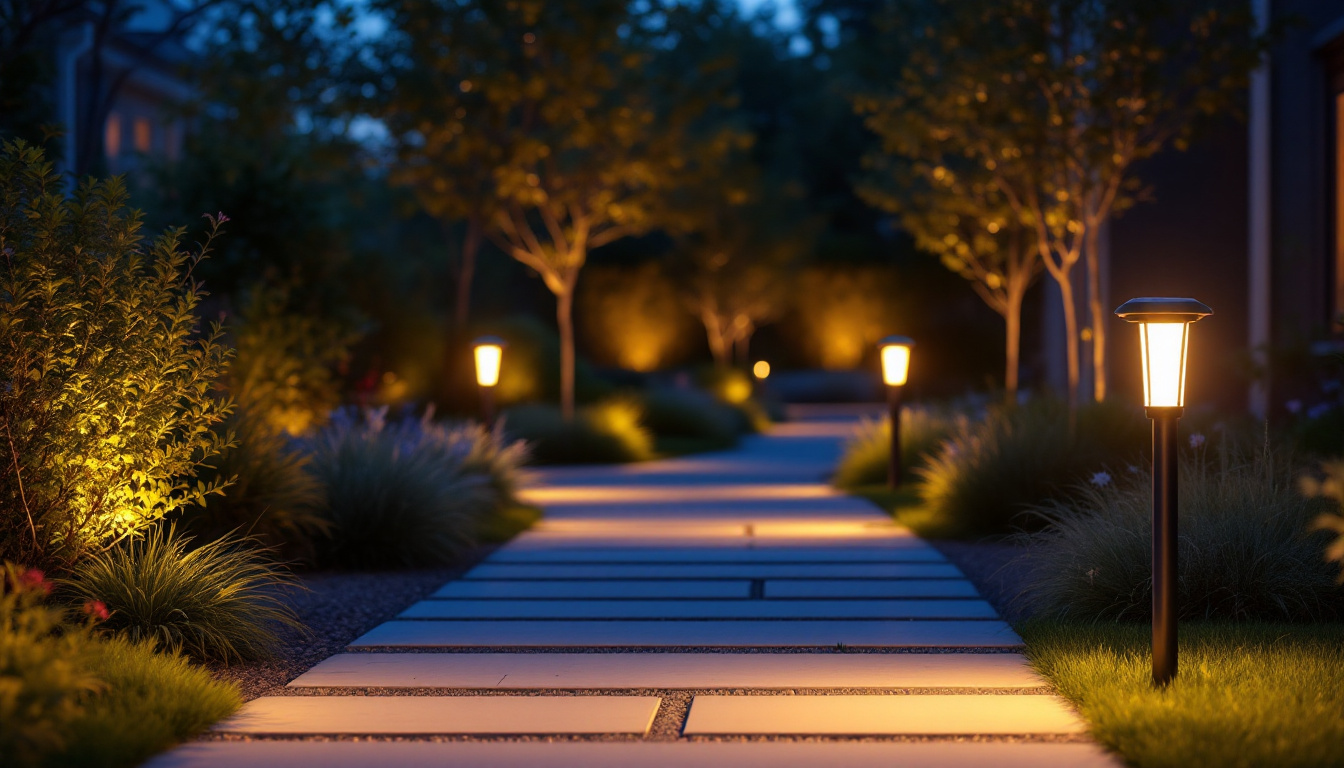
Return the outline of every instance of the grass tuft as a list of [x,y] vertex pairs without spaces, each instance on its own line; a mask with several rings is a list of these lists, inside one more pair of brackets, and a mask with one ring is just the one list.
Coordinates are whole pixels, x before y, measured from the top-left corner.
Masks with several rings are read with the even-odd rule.
[[531,404],[511,408],[505,414],[504,429],[512,437],[524,440],[530,445],[533,457],[540,464],[620,463],[642,461],[654,458],[653,437],[643,423],[643,407],[632,398],[616,397],[579,410],[572,420],[566,421],[556,406]]
[[270,657],[280,644],[278,628],[304,629],[283,594],[296,583],[288,571],[264,559],[264,554],[245,540],[222,538],[189,550],[191,539],[161,525],[138,540],[133,540],[82,562],[62,585],[78,601],[101,601],[112,614],[102,626],[131,640],[151,642],[169,651],[180,651],[198,660],[245,661]]
[[[887,478],[891,436],[890,419],[863,419],[847,443],[832,482],[838,487],[851,490],[865,486],[886,484]],[[924,407],[903,407],[901,414],[901,459],[905,468],[913,469],[924,465],[928,455],[934,453],[946,438],[956,430],[966,418]]]
[[1154,688],[1151,679],[1149,628],[1141,625],[1085,624],[1035,620],[1016,627],[1025,640],[1028,659],[1088,721],[1092,735],[1104,746],[1120,754],[1129,765],[1145,768],[1222,768],[1338,766],[1344,761],[1344,624],[1302,625],[1194,623],[1180,626],[1180,669],[1177,677],[1167,688]]

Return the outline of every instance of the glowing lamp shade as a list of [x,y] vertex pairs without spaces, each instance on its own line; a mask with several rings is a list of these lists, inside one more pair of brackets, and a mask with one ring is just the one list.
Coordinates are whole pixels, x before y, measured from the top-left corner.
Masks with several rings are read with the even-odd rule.
[[766,361],[762,360],[755,363],[752,370],[754,376],[758,379],[764,380],[769,377],[771,370],[771,365]]
[[1151,408],[1183,408],[1188,354],[1189,324],[1212,314],[1212,310],[1205,305],[1192,299],[1174,298],[1137,298],[1129,301],[1116,310],[1116,315],[1139,326],[1145,406]]
[[489,336],[476,339],[474,343],[474,352],[477,382],[480,387],[493,387],[498,384],[503,350],[505,344],[503,340],[497,337]]
[[891,336],[884,339],[879,343],[884,381],[887,386],[903,386],[907,383],[911,351],[915,341],[907,337],[901,336]]

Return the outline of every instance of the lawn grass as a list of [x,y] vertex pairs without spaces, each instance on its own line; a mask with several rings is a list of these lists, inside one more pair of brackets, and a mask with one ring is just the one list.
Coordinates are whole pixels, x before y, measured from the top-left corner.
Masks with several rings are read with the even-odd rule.
[[1167,689],[1155,689],[1151,682],[1149,626],[1145,624],[1083,624],[1033,620],[1016,627],[1026,642],[1026,653],[1034,667],[1077,707],[1088,722],[1094,738],[1136,767],[1224,768],[1242,766],[1344,766],[1344,624],[1186,623],[1180,627],[1180,667],[1177,679]]
[[235,685],[215,679],[207,669],[190,663],[186,658],[154,651],[149,644],[110,638],[94,643],[90,651],[90,669],[102,683],[101,690],[85,704],[81,713],[62,735],[67,748],[47,759],[46,765],[109,768],[138,765],[152,755],[193,736],[238,710],[243,701]]

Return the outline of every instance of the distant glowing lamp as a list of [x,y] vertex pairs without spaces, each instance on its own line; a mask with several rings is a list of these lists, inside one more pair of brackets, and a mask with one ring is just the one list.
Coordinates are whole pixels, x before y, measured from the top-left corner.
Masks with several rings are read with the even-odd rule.
[[891,439],[888,473],[888,486],[894,489],[900,486],[902,479],[902,468],[900,447],[901,395],[908,378],[910,359],[914,341],[906,336],[888,336],[879,342],[884,383],[887,385]]
[[769,377],[771,370],[770,364],[767,361],[761,360],[755,363],[752,370],[754,377],[759,380],[764,380]]
[[1153,583],[1152,658],[1154,683],[1161,686],[1175,678],[1177,668],[1177,603],[1178,489],[1177,422],[1183,413],[1190,324],[1213,314],[1210,308],[1192,298],[1136,298],[1125,303],[1114,312],[1119,318],[1139,325],[1145,410],[1153,423],[1153,524],[1152,557]]
[[489,429],[493,427],[495,414],[494,389],[498,385],[503,351],[506,344],[504,340],[495,336],[483,336],[474,340],[473,344],[477,383],[479,387],[482,423]]

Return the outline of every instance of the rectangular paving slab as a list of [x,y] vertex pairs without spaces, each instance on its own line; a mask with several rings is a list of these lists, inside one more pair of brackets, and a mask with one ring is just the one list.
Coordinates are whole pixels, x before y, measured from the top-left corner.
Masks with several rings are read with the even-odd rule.
[[216,732],[253,735],[321,735],[354,734],[368,735],[511,734],[646,734],[661,700],[656,697],[622,696],[584,696],[580,697],[534,696],[281,696],[260,698],[247,703],[239,713],[213,726]]
[[712,563],[704,564],[529,564],[484,563],[473,568],[462,578],[495,580],[508,579],[707,579],[852,578],[961,578],[962,574],[954,565],[943,563],[910,563],[780,564],[763,563],[755,564]]
[[385,622],[351,643],[351,648],[388,647],[675,647],[833,647],[839,644],[858,647],[976,647],[1017,648],[1022,641],[1004,622],[995,620],[944,621],[934,620],[889,621],[885,620],[667,621],[624,620],[620,621],[452,621],[399,621]]
[[696,695],[684,731],[686,735],[990,735],[1073,734],[1085,732],[1085,724],[1058,697],[1046,695],[844,695],[746,696]]
[[1038,688],[1045,685],[1021,655],[1012,653],[775,654],[693,653],[352,653],[331,656],[289,684],[294,688],[329,687],[524,689],[690,689],[745,688],[768,689],[825,688]]
[[998,615],[986,601],[974,599],[929,600],[652,600],[425,600],[412,605],[400,614],[401,618],[430,619],[725,619],[748,620],[775,619],[996,619]]
[[813,768],[820,765],[848,768],[1032,768],[1052,767],[1085,768],[1120,768],[1120,763],[1092,743],[992,742],[944,741],[922,742],[889,742],[831,741],[822,742],[742,741],[651,742],[575,741],[327,741],[232,740],[190,742],[149,760],[145,768],[420,768],[683,768]]
[[551,598],[582,599],[740,599],[751,597],[751,582],[746,580],[726,581],[697,580],[675,581],[548,580],[542,581],[507,580],[503,581],[459,580],[448,583],[435,592],[432,597],[442,599],[543,599]]
[[909,598],[966,598],[979,597],[979,593],[971,582],[965,580],[949,579],[920,580],[912,579],[859,580],[855,579],[793,580],[767,580],[764,585],[764,597],[768,599],[838,599]]
[[847,563],[870,562],[946,562],[945,558],[933,547],[924,544],[898,547],[873,548],[819,547],[761,548],[742,547],[732,548],[656,547],[589,547],[559,548],[543,550],[506,547],[488,557],[485,563],[509,563],[532,564],[555,563],[767,563]]

